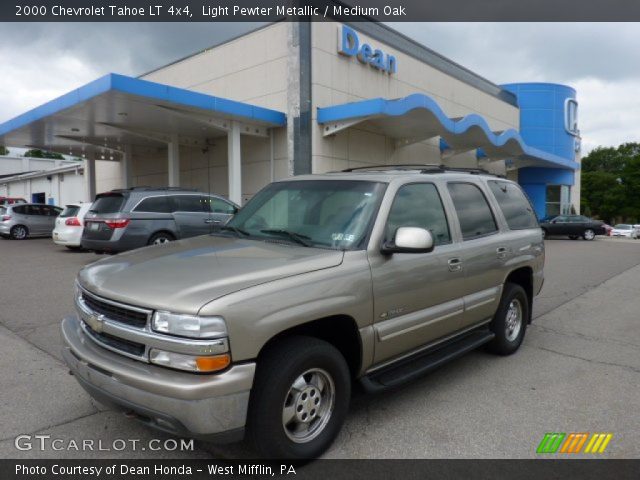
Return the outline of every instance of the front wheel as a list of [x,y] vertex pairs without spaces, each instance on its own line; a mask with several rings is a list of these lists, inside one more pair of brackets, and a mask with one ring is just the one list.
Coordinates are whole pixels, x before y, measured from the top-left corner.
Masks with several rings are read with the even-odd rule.
[[594,240],[595,236],[595,234],[594,230],[590,229],[586,229],[583,234],[583,238],[588,241],[590,241]]
[[351,380],[348,367],[342,354],[332,345],[324,341],[310,337],[297,336],[284,339],[274,344],[259,358],[254,387],[251,394],[248,416],[247,432],[257,451],[265,457],[297,459],[316,458],[329,447],[341,429],[348,410],[351,390]]
[[499,307],[490,325],[490,329],[495,335],[494,339],[487,345],[489,351],[501,355],[509,355],[518,350],[524,338],[527,324],[529,319],[529,304],[526,292],[520,285],[506,282],[503,292]]

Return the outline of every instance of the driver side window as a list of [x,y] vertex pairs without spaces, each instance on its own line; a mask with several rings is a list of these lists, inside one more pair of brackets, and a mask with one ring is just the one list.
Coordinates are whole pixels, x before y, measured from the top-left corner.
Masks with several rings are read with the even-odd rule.
[[398,190],[388,217],[385,235],[386,240],[393,240],[397,229],[401,227],[417,227],[429,230],[433,237],[435,245],[451,243],[451,237],[445,211],[439,194],[434,184],[426,183],[406,184]]

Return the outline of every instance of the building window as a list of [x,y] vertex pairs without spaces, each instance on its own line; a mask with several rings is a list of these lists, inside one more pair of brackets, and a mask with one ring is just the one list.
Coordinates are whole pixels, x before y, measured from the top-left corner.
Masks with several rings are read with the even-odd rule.
[[570,187],[567,185],[548,185],[546,189],[546,216],[566,215],[571,214]]
[[568,133],[574,136],[578,137],[580,133],[578,126],[578,104],[576,100],[570,98],[565,101],[565,128]]

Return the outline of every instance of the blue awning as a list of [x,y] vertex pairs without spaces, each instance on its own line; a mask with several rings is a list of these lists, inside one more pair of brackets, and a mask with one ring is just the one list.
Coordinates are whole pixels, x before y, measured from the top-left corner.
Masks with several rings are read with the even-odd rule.
[[159,146],[166,143],[177,136],[181,144],[197,146],[206,143],[208,138],[226,135],[231,121],[242,122],[242,134],[266,135],[266,129],[286,125],[286,115],[281,112],[248,104],[162,84],[116,74],[109,74],[10,120],[0,124],[0,144],[17,147],[40,148],[61,153],[77,155],[81,152],[119,151],[123,145]]
[[317,122],[324,126],[324,136],[331,135],[342,129],[363,123],[373,131],[398,139],[409,141],[419,141],[438,136],[443,137],[449,147],[457,151],[465,151],[480,149],[491,159],[509,159],[518,167],[533,166],[570,169],[575,170],[579,168],[579,164],[575,161],[526,145],[518,130],[510,129],[500,132],[493,132],[484,118],[476,113],[459,118],[449,118],[435,100],[423,94],[414,94],[404,98],[392,99],[377,98],[322,108],[318,108]]

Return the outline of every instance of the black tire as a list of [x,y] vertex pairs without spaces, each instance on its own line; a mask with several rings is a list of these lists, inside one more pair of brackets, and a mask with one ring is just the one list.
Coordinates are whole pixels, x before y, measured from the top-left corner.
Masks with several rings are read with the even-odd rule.
[[542,239],[544,240],[548,237],[548,233],[546,229],[544,228],[541,229],[542,233]]
[[[256,377],[250,398],[247,427],[248,437],[259,454],[267,458],[309,459],[318,457],[330,446],[342,427],[348,410],[351,392],[351,380],[348,366],[342,354],[332,345],[324,341],[312,337],[296,336],[283,339],[275,344],[259,357]],[[290,437],[294,434],[293,424],[306,425],[298,418],[305,415],[302,405],[303,401],[311,402],[315,395],[319,395],[318,412],[310,410],[308,418],[313,415],[313,420],[309,421],[309,439],[302,438],[297,442]],[[319,388],[317,392],[312,389],[318,383],[310,373],[305,378],[308,383],[294,395],[293,383],[307,372],[322,372],[328,375],[331,382],[325,382],[324,389]],[[323,403],[333,387],[333,408],[328,415],[319,415],[320,410],[330,408],[331,403]],[[296,412],[287,424],[283,418],[287,403],[291,412]],[[311,437],[313,425],[316,426],[315,436]],[[312,405],[303,407],[307,409],[317,408]]]
[[568,237],[572,240],[576,240],[580,238],[581,237],[574,235],[572,235]]
[[591,229],[586,229],[583,233],[582,237],[586,240],[589,241],[591,241],[595,239],[595,231]]
[[148,245],[152,245],[156,244],[167,243],[175,240],[175,237],[171,234],[167,232],[157,232],[151,236],[148,242]]
[[16,225],[10,229],[10,238],[16,240],[23,240],[27,238],[29,234],[28,228],[26,226],[22,225]]
[[[525,290],[519,285],[511,283],[506,283],[504,287],[503,292],[498,309],[490,325],[490,329],[495,335],[494,339],[487,344],[487,349],[493,353],[500,355],[509,355],[517,351],[523,341],[530,316],[528,299]],[[515,335],[515,329],[510,328],[507,314],[510,313],[512,302],[518,302],[520,309],[519,329]]]

